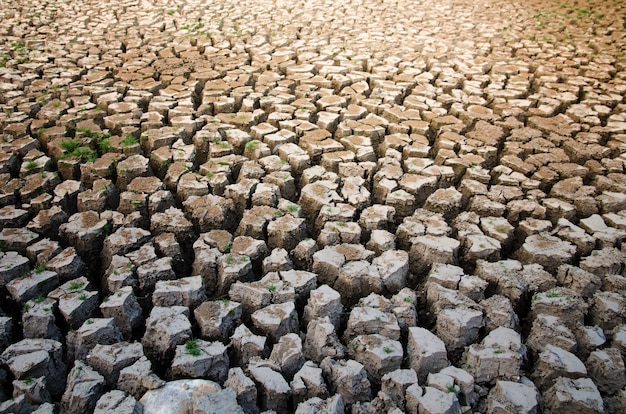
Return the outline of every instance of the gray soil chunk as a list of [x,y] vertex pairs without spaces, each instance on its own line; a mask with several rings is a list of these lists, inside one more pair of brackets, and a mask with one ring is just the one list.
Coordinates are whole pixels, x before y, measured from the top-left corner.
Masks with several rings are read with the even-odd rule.
[[243,414],[243,409],[238,405],[235,391],[230,388],[223,388],[218,384],[212,381],[200,379],[184,379],[166,383],[160,388],[146,392],[139,401],[143,407],[143,414],[155,414],[165,412],[173,413],[193,411],[199,413],[218,413],[216,412]]
[[63,412],[78,412],[83,409],[93,411],[98,401],[103,394],[105,383],[104,378],[94,370],[77,359],[75,363],[67,376],[67,387],[62,397],[61,404]]
[[418,327],[410,327],[407,350],[410,366],[417,374],[419,378],[425,378],[429,372],[436,372],[444,368],[449,364],[445,345],[443,341],[426,329]]
[[201,378],[214,380],[219,383],[223,383],[227,377],[229,361],[225,346],[220,342],[208,342],[201,340],[189,340],[183,345],[177,345],[174,358],[171,364],[171,376],[174,378]]
[[285,334],[298,332],[298,316],[292,301],[286,303],[269,305],[253,313],[251,316],[254,326],[268,336],[275,343]]
[[487,413],[508,412],[522,412],[530,414],[539,412],[539,406],[540,396],[536,388],[531,384],[507,381],[497,381],[489,394]]
[[151,363],[145,356],[142,356],[133,364],[121,370],[118,379],[117,388],[131,395],[137,399],[142,397],[148,390],[157,389],[164,385],[164,381],[159,378],[152,370]]
[[109,345],[103,345],[99,344],[95,346],[87,356],[86,360],[88,365],[103,375],[108,386],[113,386],[117,384],[121,370],[137,362],[143,355],[143,348],[140,343],[134,342],[135,343],[121,342]]
[[585,362],[586,367],[589,375],[596,385],[600,392],[611,395],[616,393],[623,389],[626,382],[624,362],[618,349],[612,348],[606,348],[608,349],[599,350],[592,352]]
[[560,377],[556,381],[554,385],[544,394],[544,402],[546,411],[550,413],[564,412],[595,413],[604,412],[604,404],[600,394],[596,386],[592,380],[588,378],[573,379]]
[[480,344],[473,344],[468,347],[465,354],[466,367],[478,383],[490,382],[497,379],[508,380],[516,380],[519,378],[521,365],[525,354],[525,348],[518,333],[509,328],[500,327],[492,331],[483,340]]
[[321,366],[325,376],[328,380],[328,386],[331,394],[337,393],[341,395],[346,404],[350,404],[361,401],[368,401],[371,397],[371,385],[368,379],[363,365],[353,360],[341,360],[337,361],[327,358],[322,361]]
[[65,365],[62,358],[62,343],[49,339],[25,339],[8,347],[1,355],[2,360],[7,366],[16,379],[22,379],[30,377],[35,378],[43,376],[46,380],[46,387],[52,396],[59,396],[65,391]]
[[118,390],[114,390],[104,394],[97,402],[94,410],[94,414],[111,414],[115,413],[126,414],[139,414],[143,413],[143,406],[134,398],[125,394],[124,392]]
[[146,321],[146,331],[142,339],[142,343],[147,353],[151,353],[157,356],[162,357],[174,351],[177,345],[185,343],[192,335],[188,308],[179,306],[174,306],[169,308],[159,307],[154,307]]

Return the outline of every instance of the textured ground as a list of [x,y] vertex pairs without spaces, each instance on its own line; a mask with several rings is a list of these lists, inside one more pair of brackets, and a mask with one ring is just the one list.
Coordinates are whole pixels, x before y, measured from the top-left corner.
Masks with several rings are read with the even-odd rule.
[[0,5],[0,377],[0,412],[78,412],[141,412],[152,412],[160,403],[142,395],[165,380],[204,378],[220,383],[203,385],[221,411],[289,411],[372,412],[623,412],[625,406],[626,304],[626,1],[367,0],[297,1],[5,0]]

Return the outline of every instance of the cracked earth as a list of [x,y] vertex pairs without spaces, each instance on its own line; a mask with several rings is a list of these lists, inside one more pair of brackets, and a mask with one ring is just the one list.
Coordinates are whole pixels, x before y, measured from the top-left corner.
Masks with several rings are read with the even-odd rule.
[[12,0],[0,4],[0,413],[207,413],[211,412],[442,413],[623,413],[626,406],[626,172],[626,5],[625,1],[365,0],[302,1]]

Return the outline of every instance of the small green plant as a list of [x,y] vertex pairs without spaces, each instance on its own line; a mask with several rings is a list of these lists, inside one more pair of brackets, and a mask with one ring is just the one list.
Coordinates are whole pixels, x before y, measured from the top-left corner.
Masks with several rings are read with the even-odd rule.
[[45,312],[50,312],[50,308],[48,307],[44,307],[43,310]]
[[259,142],[257,141],[252,141],[248,143],[247,143],[245,147],[245,149],[249,151],[253,151],[257,149],[258,147]]
[[232,247],[232,243],[226,243],[228,244],[224,245],[222,250],[226,253],[229,253],[231,251]]
[[75,291],[80,290],[85,286],[85,282],[78,281],[74,281],[69,284],[68,289],[71,291]]
[[83,293],[84,294],[80,294],[78,297],[79,300],[81,301],[85,301],[87,299],[87,295]]
[[349,342],[349,346],[353,351],[356,350],[357,345],[355,340],[353,340]]
[[557,293],[555,290],[551,290],[547,295],[548,298],[555,298],[559,297],[558,291]]
[[92,162],[96,160],[98,155],[96,151],[87,146],[80,146],[80,141],[73,139],[69,139],[61,142],[60,146],[63,150],[63,154],[58,159],[66,159],[72,157],[79,158],[81,162]]
[[109,152],[111,148],[109,139],[107,138],[103,138],[99,140],[98,139],[97,144],[98,146],[101,154],[103,154]]
[[290,204],[287,208],[288,211],[292,213],[296,213],[299,209],[299,206],[295,204]]
[[133,146],[134,145],[138,144],[138,142],[137,138],[134,137],[129,135],[120,141],[120,144],[125,147]]
[[503,353],[503,351],[499,349],[496,349],[492,352],[495,354],[499,354]]
[[190,339],[185,344],[185,352],[190,355],[195,356],[199,356],[201,352],[197,344],[196,340]]
[[46,270],[46,267],[44,262],[40,263],[33,269],[33,271],[35,274],[39,274]]
[[29,160],[25,165],[25,169],[28,171],[35,169],[38,165],[36,161],[32,160]]
[[93,319],[88,319],[86,322],[87,325],[90,325],[94,323]]
[[405,301],[403,302],[409,303],[413,303],[413,298],[409,296],[405,297],[403,300]]
[[41,303],[47,299],[43,296],[39,296],[39,297],[33,299],[33,302],[37,303]]
[[134,211],[139,211],[141,208],[141,201],[137,200],[131,200],[130,202]]
[[393,349],[389,347],[384,347],[383,350],[386,354],[391,354],[393,351]]
[[22,382],[26,385],[30,385],[34,382],[34,378],[30,375],[29,375],[23,379]]
[[22,312],[23,313],[27,312],[30,308],[30,307],[31,306],[26,303],[24,303],[21,308]]
[[106,296],[103,298],[103,302],[106,303],[110,301],[110,296],[106,295],[108,296]]
[[459,391],[457,387],[453,384],[449,384],[446,389],[448,393],[458,394]]
[[229,255],[226,259],[226,263],[229,265],[233,264],[235,262],[235,258],[231,255]]
[[74,139],[67,139],[69,140],[65,140],[60,143],[60,147],[64,150],[65,153],[71,153],[75,151],[79,146],[80,142],[78,140]]
[[221,301],[224,305],[227,305],[230,301],[230,299],[225,297],[226,298],[222,298]]
[[271,284],[272,285],[267,286],[268,291],[272,293],[276,292],[277,288],[275,285]]

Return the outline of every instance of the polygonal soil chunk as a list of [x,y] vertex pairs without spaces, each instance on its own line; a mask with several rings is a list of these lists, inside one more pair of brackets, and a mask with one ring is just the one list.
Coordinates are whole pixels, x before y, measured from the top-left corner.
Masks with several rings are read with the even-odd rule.
[[105,297],[99,307],[102,314],[105,318],[113,318],[116,325],[120,330],[124,338],[128,339],[132,336],[133,332],[141,326],[144,321],[141,308],[131,286],[127,286],[121,288],[117,291],[109,296]]
[[113,344],[122,341],[121,333],[115,324],[113,318],[91,318],[86,320],[81,327],[77,330],[69,333],[66,339],[69,358],[76,359],[85,360],[90,351],[98,344],[107,345]]
[[103,394],[97,402],[94,410],[94,414],[102,414],[113,413],[113,412],[121,414],[134,414],[142,409],[140,404],[134,397],[126,395],[123,391],[118,390],[114,390]]
[[246,326],[243,324],[236,328],[234,333],[231,337],[231,343],[237,362],[242,366],[246,366],[251,359],[255,357],[261,357],[265,354],[267,337],[256,335]]
[[[57,301],[49,298],[36,298],[26,303],[23,307],[22,324],[23,334],[25,338],[45,338],[50,339],[59,340],[63,337],[60,330],[56,323],[55,311],[58,307]],[[6,348],[10,344],[6,344],[2,349]]]
[[624,362],[619,351],[614,348],[606,348],[608,349],[599,350],[592,352],[585,362],[589,375],[596,385],[599,391],[610,395],[616,393],[623,388],[626,383]]
[[54,396],[59,396],[65,391],[65,366],[62,359],[62,344],[54,340],[41,338],[43,339],[25,339],[9,346],[1,355],[2,360],[9,368],[16,379],[45,377],[46,389]]
[[117,384],[117,388],[131,395],[136,398],[141,398],[148,390],[160,388],[165,383],[157,375],[152,372],[151,363],[145,356],[143,356],[133,364],[124,368],[120,371]]
[[418,412],[431,414],[438,413],[447,413],[451,414],[460,412],[461,408],[455,392],[445,392],[435,388],[427,386],[423,396],[417,398],[418,404]]
[[236,321],[242,316],[242,308],[240,303],[226,299],[218,301],[208,301],[204,302],[194,310],[194,317],[200,328],[201,334],[203,339],[212,340],[217,340],[226,341],[234,332]]
[[260,394],[260,408],[264,410],[274,410],[278,412],[284,412],[288,407],[291,390],[288,383],[281,374],[266,366],[256,364],[252,364],[249,368],[251,376],[259,388]]
[[190,338],[192,334],[188,308],[179,306],[167,307],[153,307],[146,322],[146,331],[142,340],[142,344],[147,353],[154,355],[158,359],[165,358],[175,350],[176,346],[182,344]]
[[0,255],[0,286],[4,287],[9,282],[30,271],[30,266],[28,258],[20,255],[16,252],[10,251]]
[[242,369],[238,367],[229,369],[228,378],[224,384],[224,386],[234,389],[237,395],[237,402],[243,409],[245,413],[253,413],[258,411],[257,402],[257,390],[253,381],[245,375]]
[[272,342],[277,342],[280,337],[288,333],[297,333],[299,329],[298,326],[298,316],[293,302],[269,305],[254,312],[251,316],[252,321],[255,327],[267,335]]
[[82,362],[77,360],[67,376],[67,387],[61,401],[61,405],[64,412],[78,412],[84,409],[90,411],[94,410],[97,402],[102,395],[105,384],[104,378],[98,373]]
[[105,345],[101,344],[97,344],[87,356],[86,360],[89,366],[93,368],[103,376],[108,386],[113,386],[117,384],[121,370],[137,362],[143,355],[143,348],[141,344],[136,342],[131,343],[125,342]]
[[302,341],[298,335],[293,333],[289,333],[281,337],[277,344],[275,344],[270,355],[269,360],[275,363],[279,367],[282,374],[286,379],[291,380],[297,371],[300,370],[305,362],[305,360],[302,354]]
[[174,378],[203,378],[213,380],[222,383],[226,380],[228,371],[229,361],[225,346],[219,342],[208,342],[201,340],[191,339],[186,341],[184,345],[177,345],[175,355],[171,365],[171,376]]
[[551,388],[544,393],[544,405],[552,412],[572,412],[588,414],[604,412],[604,405],[600,394],[596,386],[591,379],[587,378],[572,379],[570,378],[559,377]]
[[328,391],[323,377],[323,373],[321,368],[311,361],[307,361],[295,375],[293,380],[290,384],[293,399],[296,404],[314,397],[320,398],[324,398],[328,397]]
[[410,367],[417,373],[418,377],[424,379],[429,372],[436,372],[444,368],[449,364],[446,350],[444,342],[428,330],[418,327],[410,327],[409,332],[407,350]]
[[472,373],[478,383],[490,382],[497,379],[510,380],[517,380],[520,374],[519,372],[525,353],[525,347],[522,345],[520,335],[516,332],[508,328],[501,327],[492,331],[486,336],[480,344],[473,344],[468,347],[465,353],[466,367],[467,371]]
[[532,375],[533,380],[539,389],[545,390],[552,386],[557,378],[562,377],[570,378],[574,379],[583,377],[587,375],[587,371],[582,361],[573,354],[555,346],[551,345],[547,345],[544,351],[539,354],[535,369]]
[[528,413],[535,412],[539,412],[539,405],[540,397],[538,391],[532,384],[507,381],[496,381],[496,385],[492,389],[489,394],[487,411],[490,413],[503,412],[524,412]]
[[193,276],[189,277],[168,281],[157,281],[155,285],[155,290],[152,296],[152,301],[154,306],[166,307],[171,306],[184,306],[192,309],[196,308],[199,304],[206,300],[205,288],[203,284],[201,276]]
[[238,405],[235,390],[228,388],[223,389],[220,385],[210,380],[196,379],[183,379],[165,383],[163,386],[149,390],[139,400],[145,413],[155,413],[164,410],[171,413],[182,412],[189,410],[197,412],[220,412],[238,414],[244,414],[243,409]]
[[320,364],[325,376],[328,380],[328,387],[331,394],[337,393],[341,395],[346,404],[352,404],[359,401],[368,401],[371,397],[371,387],[364,366],[356,361],[352,360],[342,360],[336,361],[330,358],[325,358]]
[[360,335],[351,340],[348,346],[349,355],[355,360],[363,364],[368,374],[368,378],[374,383],[379,383],[382,376],[388,373],[399,369],[403,358],[403,352],[401,343],[378,334]]

